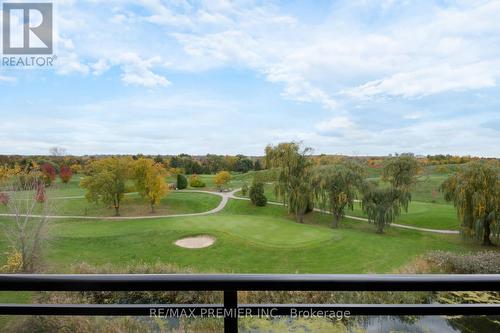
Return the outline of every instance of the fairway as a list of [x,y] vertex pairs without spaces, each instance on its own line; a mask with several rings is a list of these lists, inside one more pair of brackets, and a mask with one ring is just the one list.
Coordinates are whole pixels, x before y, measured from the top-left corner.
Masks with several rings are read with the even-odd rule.
[[[460,224],[456,211],[452,204],[446,202],[439,190],[440,185],[449,175],[445,175],[432,174],[430,175],[422,176],[417,183],[412,193],[412,201],[410,202],[408,212],[403,211],[401,215],[395,223],[399,224],[423,228],[442,230],[460,230]],[[280,202],[275,193],[273,183],[266,183],[264,187],[266,197],[271,201],[276,202]],[[354,204],[354,210],[346,209],[346,215],[358,217],[366,217],[361,208],[360,202]],[[380,177],[372,177],[371,180],[381,182]],[[236,196],[243,197],[247,197],[238,192]]]
[[[68,272],[71,265],[83,262],[96,265],[119,263],[124,266],[136,262],[167,262],[202,272],[275,273],[382,273],[392,272],[416,256],[432,250],[444,250],[461,251],[474,249],[460,243],[458,236],[437,235],[413,231],[390,228],[385,235],[377,235],[368,223],[346,220],[342,222],[343,227],[336,230],[329,228],[329,215],[317,213],[309,217],[305,224],[296,223],[293,218],[287,216],[285,208],[271,205],[259,209],[247,201],[230,200],[222,212],[208,216],[108,221],[92,220],[57,220],[52,223],[50,231],[50,240],[47,253],[48,270],[54,272]],[[204,249],[185,249],[175,246],[174,242],[180,238],[202,234],[214,236],[217,240],[214,245]]]

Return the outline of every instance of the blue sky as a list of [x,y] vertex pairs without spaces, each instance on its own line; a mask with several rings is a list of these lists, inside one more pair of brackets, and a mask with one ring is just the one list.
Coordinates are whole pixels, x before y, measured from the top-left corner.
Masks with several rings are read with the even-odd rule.
[[55,1],[57,67],[46,69],[27,70],[0,67],[0,154],[46,154],[51,146],[62,146],[71,154],[118,153],[175,154],[181,153],[200,154],[212,153],[260,155],[266,144],[294,140],[314,148],[316,153],[337,153],[354,155],[383,155],[396,152],[435,154],[442,153],[500,157],[500,1],[376,1],[362,0],[340,1],[186,1],[182,0],[102,1],[65,1]]

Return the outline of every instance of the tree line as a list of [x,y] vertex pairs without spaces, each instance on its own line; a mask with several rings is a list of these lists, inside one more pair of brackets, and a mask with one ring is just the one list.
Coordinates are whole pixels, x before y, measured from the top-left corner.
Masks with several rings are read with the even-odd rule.
[[[265,164],[275,171],[266,175],[272,175],[275,194],[287,208],[289,213],[293,213],[299,223],[303,223],[305,215],[315,208],[330,212],[332,216],[332,227],[337,229],[347,209],[353,209],[355,200],[360,200],[362,209],[369,221],[374,224],[378,233],[383,233],[385,228],[396,220],[403,211],[407,212],[417,180],[422,171],[422,163],[411,154],[403,154],[385,160],[382,168],[381,183],[366,178],[366,168],[355,160],[349,159],[338,159],[332,163],[324,165],[318,165],[311,156],[312,152],[311,148],[304,148],[298,143],[291,142],[265,147]],[[492,238],[498,239],[500,235],[500,184],[499,167],[497,161],[478,161],[474,160],[456,171],[441,185],[440,189],[446,200],[454,204],[461,224],[461,231],[464,237],[478,239],[485,245],[492,245]],[[253,185],[264,183],[256,174]]]

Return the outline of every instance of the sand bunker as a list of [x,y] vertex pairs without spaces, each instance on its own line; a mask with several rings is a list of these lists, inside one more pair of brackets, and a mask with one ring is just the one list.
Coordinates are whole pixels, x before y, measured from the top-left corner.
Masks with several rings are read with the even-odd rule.
[[206,235],[201,235],[199,236],[189,237],[180,239],[175,242],[175,246],[176,245],[180,247],[192,249],[203,248],[209,247],[209,246],[213,245],[216,239],[215,237]]

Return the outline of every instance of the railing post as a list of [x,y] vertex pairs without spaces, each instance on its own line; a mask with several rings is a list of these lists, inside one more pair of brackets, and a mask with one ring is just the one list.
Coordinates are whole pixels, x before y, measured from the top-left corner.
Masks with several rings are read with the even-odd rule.
[[224,291],[224,333],[238,333],[238,313],[237,308],[238,306],[237,291],[231,291]]

